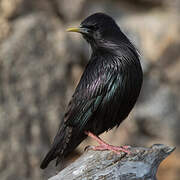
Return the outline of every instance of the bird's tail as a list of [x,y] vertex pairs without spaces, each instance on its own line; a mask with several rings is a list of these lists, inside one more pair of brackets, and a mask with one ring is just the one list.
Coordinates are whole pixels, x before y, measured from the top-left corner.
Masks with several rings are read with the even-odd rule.
[[52,148],[47,154],[43,160],[40,166],[41,169],[45,169],[48,165],[50,162],[51,161],[56,158],[54,154],[55,154],[55,148]]
[[41,169],[45,169],[51,161],[57,158],[56,165],[57,165],[62,157],[66,156],[71,152],[80,144],[82,140],[84,140],[86,136],[84,133],[80,133],[75,129],[73,127],[67,126],[63,123],[60,127],[58,131],[56,137],[55,135],[54,141],[52,147],[45,157],[40,166]]

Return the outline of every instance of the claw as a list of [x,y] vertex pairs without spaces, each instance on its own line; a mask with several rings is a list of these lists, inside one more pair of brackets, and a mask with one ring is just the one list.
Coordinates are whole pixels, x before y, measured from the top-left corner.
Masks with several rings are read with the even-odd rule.
[[87,151],[93,149],[93,147],[89,145],[85,147],[84,150],[85,151]]

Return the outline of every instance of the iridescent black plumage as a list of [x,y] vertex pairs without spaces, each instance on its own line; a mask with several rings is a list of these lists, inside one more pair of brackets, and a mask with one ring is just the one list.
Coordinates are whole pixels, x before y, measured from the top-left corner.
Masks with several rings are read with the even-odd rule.
[[112,18],[102,13],[96,13],[85,19],[81,24],[80,28],[75,32],[80,32],[90,45],[92,49],[92,54],[90,59],[68,106],[66,113],[55,138],[51,149],[41,164],[41,168],[46,168],[50,161],[57,158],[57,164],[60,159],[70,153],[88,136],[84,134],[84,131],[89,131],[97,135],[118,125],[127,117],[134,105],[139,95],[143,77],[138,55],[136,50],[126,36],[122,33],[120,29]]

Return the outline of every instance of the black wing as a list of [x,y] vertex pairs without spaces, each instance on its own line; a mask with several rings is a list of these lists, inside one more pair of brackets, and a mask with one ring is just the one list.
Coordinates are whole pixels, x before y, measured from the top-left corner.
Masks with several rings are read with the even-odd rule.
[[105,64],[104,60],[98,58],[97,60],[95,59],[91,59],[86,68],[85,72],[84,72],[72,98],[68,106],[67,112],[65,116],[64,120],[67,125],[78,127],[80,131],[84,127],[93,114],[101,104],[104,98],[109,92],[111,96],[114,95],[110,91],[113,83],[116,79],[117,77],[117,73],[114,69],[109,66]]

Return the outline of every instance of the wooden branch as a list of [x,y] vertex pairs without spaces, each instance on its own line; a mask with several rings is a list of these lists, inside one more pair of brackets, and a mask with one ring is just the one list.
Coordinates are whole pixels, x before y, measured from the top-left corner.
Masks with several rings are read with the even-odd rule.
[[89,180],[99,180],[103,179],[110,180],[150,180],[156,180],[156,174],[158,167],[162,160],[166,158],[169,154],[175,150],[175,148],[160,144],[156,144],[149,148],[139,147],[131,147],[130,151],[133,152],[129,155],[123,153],[119,155],[113,153],[109,151],[87,151],[79,158],[74,162],[60,172],[55,176],[50,178],[49,180]]

